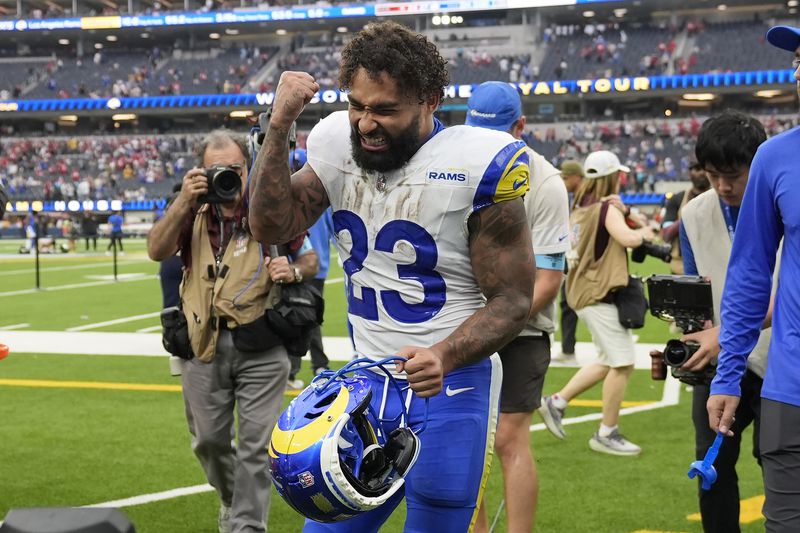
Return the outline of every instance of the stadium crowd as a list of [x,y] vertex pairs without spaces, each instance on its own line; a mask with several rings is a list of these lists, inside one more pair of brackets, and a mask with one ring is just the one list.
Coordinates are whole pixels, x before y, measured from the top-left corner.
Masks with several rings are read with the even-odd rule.
[[[0,142],[0,180],[12,199],[21,200],[37,198],[54,199],[106,199],[113,197],[128,199],[142,199],[168,196],[171,186],[192,163],[191,145],[200,134],[165,134],[161,135],[28,138],[6,138]],[[702,116],[683,119],[578,122],[527,126],[523,135],[527,143],[554,165],[559,166],[566,160],[583,160],[590,152],[606,149],[613,150],[632,171],[622,181],[622,192],[654,192],[658,181],[685,181],[692,158],[694,143],[703,121]],[[798,124],[796,116],[766,115],[759,117],[771,137]],[[307,132],[298,132],[299,145],[304,148]]]
[[[199,42],[190,49],[185,42],[121,52],[108,46],[80,56],[62,51],[42,57],[31,51],[31,60],[3,65],[8,74],[0,83],[0,99],[28,98],[109,97],[251,92],[272,90],[281,71],[300,70],[311,72],[323,87],[335,87],[341,50],[353,33],[324,32],[297,32],[286,52],[280,53],[276,43],[250,42],[230,45],[212,41]],[[613,22],[545,26],[540,37],[541,54],[534,54],[528,49],[521,49],[516,53],[496,53],[472,40],[459,47],[461,37],[453,33],[448,44],[455,51],[447,57],[453,84],[475,84],[491,79],[521,83],[539,80],[600,78],[665,74],[782,69],[786,66],[766,48],[763,36],[768,26],[757,19],[722,23],[706,23],[702,21],[652,25]]]
[[[338,38],[311,43],[300,40],[293,43],[291,52],[276,59],[277,70],[302,72],[284,72],[280,80],[291,88],[275,96],[278,107],[251,176],[247,173],[252,164],[243,137],[225,129],[202,137],[198,134],[68,137],[7,138],[0,141],[0,183],[11,199],[78,200],[118,198],[137,199],[164,197],[179,180],[170,209],[160,214],[149,237],[148,255],[156,261],[169,260],[179,252],[185,275],[180,298],[186,308],[175,311],[183,319],[188,347],[184,354],[183,383],[189,429],[193,438],[193,449],[220,498],[219,528],[221,532],[246,525],[261,529],[269,508],[270,480],[267,476],[263,451],[279,411],[285,382],[295,380],[286,358],[287,341],[274,331],[264,334],[262,321],[273,282],[283,286],[300,285],[317,274],[316,257],[305,232],[315,215],[320,215],[330,206],[342,217],[340,209],[353,217],[346,220],[351,236],[349,254],[357,243],[352,235],[363,226],[364,242],[380,240],[382,229],[373,236],[356,213],[349,211],[364,207],[348,205],[357,195],[340,194],[342,180],[358,171],[374,181],[375,196],[398,187],[383,175],[401,169],[417,153],[400,154],[405,160],[394,159],[395,139],[408,134],[413,149],[441,146],[437,155],[459,165],[466,156],[443,142],[455,134],[469,148],[469,170],[497,172],[496,183],[506,180],[513,192],[503,193],[498,185],[484,201],[475,182],[467,192],[464,211],[453,218],[447,208],[427,205],[429,220],[416,213],[420,223],[427,221],[442,222],[432,237],[422,225],[414,224],[414,236],[402,235],[379,251],[391,250],[398,240],[410,241],[422,235],[429,237],[435,251],[439,243],[454,257],[470,268],[468,279],[473,300],[463,318],[465,326],[447,329],[436,316],[438,310],[417,321],[419,309],[400,298],[408,289],[381,292],[394,294],[399,315],[410,324],[432,323],[412,332],[392,330],[385,320],[378,328],[378,309],[371,310],[368,297],[355,298],[350,280],[347,285],[354,343],[374,343],[380,353],[394,353],[413,335],[427,343],[431,331],[442,332],[443,345],[477,324],[482,327],[471,335],[489,336],[489,343],[471,343],[459,351],[469,355],[462,360],[450,360],[457,351],[435,346],[403,348],[399,351],[411,357],[398,367],[407,372],[410,387],[419,397],[436,396],[446,384],[467,385],[457,391],[475,393],[475,398],[465,395],[458,399],[456,417],[475,414],[477,404],[488,406],[464,443],[455,441],[448,417],[432,418],[422,451],[436,458],[424,460],[413,474],[423,471],[428,477],[408,477],[409,520],[420,525],[430,518],[419,511],[432,509],[450,517],[446,527],[473,526],[473,515],[481,493],[481,466],[486,460],[476,451],[471,441],[482,442],[480,453],[494,445],[487,429],[494,421],[492,411],[500,399],[499,385],[485,383],[499,361],[489,362],[486,355],[503,351],[525,325],[535,307],[536,295],[534,283],[519,283],[519,279],[534,279],[541,288],[538,270],[549,270],[557,282],[537,313],[552,305],[566,267],[568,284],[567,300],[589,327],[601,361],[579,371],[561,391],[543,399],[541,410],[547,428],[560,439],[567,437],[561,423],[568,401],[602,380],[606,380],[612,399],[604,388],[604,416],[599,428],[589,442],[593,450],[616,455],[637,455],[642,449],[623,437],[617,428],[619,410],[635,359],[634,339],[621,317],[617,295],[632,282],[628,274],[628,247],[656,256],[650,247],[655,236],[651,222],[638,216],[617,197],[620,191],[654,192],[658,181],[684,181],[694,166],[706,171],[711,188],[696,195],[703,200],[690,205],[689,214],[702,203],[711,212],[722,210],[726,218],[718,220],[720,235],[727,234],[732,239],[744,190],[740,177],[746,177],[758,147],[768,135],[786,139],[779,134],[798,125],[798,116],[765,115],[759,119],[732,114],[733,125],[725,129],[729,132],[740,126],[759,133],[744,160],[698,161],[695,155],[704,153],[696,147],[723,135],[708,135],[716,119],[704,117],[664,120],[591,121],[544,125],[526,125],[518,93],[506,83],[496,84],[511,95],[511,109],[499,109],[501,102],[493,97],[484,97],[485,108],[476,109],[476,98],[470,100],[467,123],[475,128],[447,128],[433,115],[440,102],[446,62],[425,41],[397,24],[385,23],[362,30],[354,39]],[[594,24],[546,27],[543,37],[547,52],[541,65],[531,66],[531,54],[494,55],[469,49],[459,50],[448,63],[455,71],[462,65],[469,69],[494,68],[502,81],[528,81],[552,74],[556,78],[685,72],[710,67],[696,59],[713,46],[712,35],[732,30],[726,26],[690,22],[683,26],[640,27]],[[274,56],[274,49],[246,46],[208,55],[172,50],[167,58],[157,47],[149,51],[144,62],[136,56],[121,58],[98,50],[88,66],[100,79],[85,79],[82,60],[66,62],[59,59],[45,66],[47,80],[25,94],[32,96],[48,91],[62,98],[73,96],[135,96],[151,94],[183,94],[188,79],[197,90],[209,85],[219,92],[240,92],[257,69],[263,68]],[[417,47],[415,57],[429,54],[428,65],[421,65],[439,75],[432,87],[419,88],[424,98],[409,98],[394,106],[399,112],[373,113],[372,106],[387,105],[380,98],[406,88],[397,73],[378,59],[378,76],[371,77],[362,72],[366,67],[353,58],[359,53],[368,56],[374,50],[357,48],[362,40],[388,38],[380,32],[405,40],[404,45]],[[351,92],[350,112],[359,117],[353,125],[344,112],[330,114],[311,131],[299,134],[301,147],[313,153],[309,164],[291,181],[286,163],[290,126],[320,86],[335,85],[340,77]],[[550,242],[560,242],[562,247],[529,261],[533,254],[528,233],[535,231],[529,206],[535,195],[527,195],[527,203],[507,201],[522,198],[538,169],[544,169],[558,186],[562,211],[571,210],[571,218],[563,217],[563,235],[551,235]],[[198,165],[195,153],[199,153],[202,167],[225,167],[238,175],[234,200],[201,200],[209,193],[208,176]],[[478,465],[456,481],[446,476],[428,475],[439,468],[445,450],[458,446],[471,449],[471,465]],[[467,505],[445,504],[415,489],[434,478],[444,493],[460,483],[468,487]],[[225,381],[222,385],[210,378],[231,361],[241,374],[235,378],[269,391],[271,397],[265,398]],[[569,202],[557,168],[576,167],[583,178]],[[710,389],[712,406],[715,396],[735,396],[736,372],[728,361],[725,388],[717,380]],[[521,429],[526,440],[532,411],[540,407],[541,381],[533,404],[502,412],[523,412]],[[502,213],[511,224],[486,236],[491,220],[474,223],[488,212]],[[546,345],[546,357],[549,365],[552,325],[549,321],[545,327],[534,328],[536,338]],[[719,398],[720,430],[725,434],[732,410],[729,399]],[[234,392],[240,413],[239,422],[240,454],[232,444]],[[452,235],[467,226],[469,237],[484,246],[472,246],[473,240],[453,243],[444,238],[445,229]],[[680,243],[684,253],[683,264],[695,268],[690,273],[703,274],[701,259],[695,266],[691,247]],[[78,234],[70,217],[61,217],[57,227],[64,237],[73,238]],[[272,250],[266,251],[260,243],[290,242],[286,250],[292,261]],[[431,267],[425,273],[434,272],[442,282],[428,292],[440,291],[441,308],[447,299],[445,279]],[[319,195],[305,195],[301,201],[289,191],[300,186],[315,188]],[[206,413],[217,408],[226,410],[221,430]],[[758,266],[771,272],[775,249],[760,250],[766,257]],[[482,312],[501,301],[506,308],[511,300],[514,313]],[[344,170],[327,162],[346,153],[353,150]],[[228,276],[241,286],[226,286],[218,302],[214,292]],[[122,236],[122,216],[116,213],[112,219],[113,235]],[[403,75],[423,77],[406,56]],[[702,428],[706,431],[705,398],[696,408]],[[397,215],[384,222],[395,229],[410,219]],[[248,365],[268,367],[268,376],[256,373],[247,377]],[[379,511],[362,515],[377,524],[386,518]],[[694,245],[698,258],[717,251]],[[244,293],[246,305],[225,307],[226,302],[235,301]],[[510,119],[496,123],[474,118],[490,116]],[[714,152],[728,154],[736,150],[737,139],[731,140],[732,147]],[[497,256],[509,272],[495,273]],[[516,139],[523,139],[534,151],[526,150],[524,143],[496,132],[507,131]],[[363,438],[376,432],[353,432],[349,438]],[[409,116],[411,125],[402,130],[397,123]],[[247,492],[234,483],[234,478],[249,483]],[[188,327],[184,314],[194,313],[195,323]],[[384,470],[382,478],[370,481],[376,485],[390,479]],[[759,196],[760,207],[769,206],[770,198]],[[779,521],[774,503],[766,509],[777,514],[767,518]],[[356,483],[343,476],[330,483]],[[751,337],[760,323],[751,317]],[[723,354],[735,346],[729,335]],[[499,152],[506,158],[501,165],[493,162]],[[742,208],[743,217],[752,216],[755,209]],[[293,453],[271,446],[271,454]],[[774,479],[766,478],[768,490],[778,485]],[[748,30],[762,23],[756,21],[742,24]],[[772,412],[772,423],[787,414]],[[378,343],[370,327],[381,329]],[[456,418],[460,431],[466,432],[462,418]],[[413,460],[399,476],[403,479],[413,465]],[[395,400],[375,399],[384,407]],[[502,278],[492,286],[487,278],[493,276]],[[253,425],[249,415],[255,413],[261,418]],[[563,239],[572,236],[572,252]],[[719,310],[721,294],[715,294],[715,305]],[[352,144],[346,132],[362,141]],[[480,370],[480,376],[470,375],[470,368]],[[459,394],[448,386],[447,397]],[[739,243],[733,254],[744,254]],[[764,471],[775,474],[775,463]],[[386,296],[383,305],[388,308],[392,299]],[[728,302],[721,305],[734,309],[737,304]],[[284,486],[277,483],[278,490],[285,497]],[[401,399],[399,404],[411,404],[412,399]],[[800,44],[800,33],[798,29],[794,45]],[[364,124],[374,127],[371,131],[361,130]],[[422,262],[422,246],[415,252]],[[317,526],[311,522],[306,526],[310,532]],[[502,230],[512,237],[498,238]],[[375,275],[366,267],[363,276]],[[221,390],[230,396],[214,397]],[[372,61],[386,50],[378,49]],[[678,32],[684,45],[679,51]],[[797,406],[790,414],[797,420]],[[272,80],[259,87],[271,88]],[[724,195],[729,185],[735,192]],[[256,279],[255,291],[247,292]],[[728,165],[738,173],[732,177]],[[580,228],[591,228],[579,236]],[[380,387],[375,382],[371,385],[376,392]],[[240,460],[245,467],[233,467]],[[310,43],[320,49],[308,50]],[[273,475],[281,467],[273,465]],[[302,479],[304,472],[291,478]],[[514,470],[506,467],[507,477]],[[463,381],[444,381],[454,377]],[[718,506],[727,513],[730,507]],[[477,200],[486,202],[478,208]],[[587,272],[598,277],[585,277]],[[689,239],[682,234],[675,238]],[[243,191],[253,194],[246,198]]]

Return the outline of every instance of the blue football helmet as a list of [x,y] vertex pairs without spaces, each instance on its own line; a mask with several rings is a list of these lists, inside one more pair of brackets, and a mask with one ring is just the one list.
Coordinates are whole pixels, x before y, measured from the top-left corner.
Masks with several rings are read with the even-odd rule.
[[402,401],[402,424],[388,435],[383,423],[393,421],[380,419],[370,405],[372,392],[369,379],[353,372],[376,366],[388,376],[397,394],[402,395],[402,389],[384,365],[405,358],[391,357],[377,362],[364,358],[352,361],[337,371],[325,371],[313,379],[309,386],[294,399],[280,417],[273,431],[269,448],[271,476],[278,492],[288,504],[305,517],[320,522],[342,521],[382,505],[402,487],[406,476],[418,457],[420,446],[419,437],[407,426],[408,414]]

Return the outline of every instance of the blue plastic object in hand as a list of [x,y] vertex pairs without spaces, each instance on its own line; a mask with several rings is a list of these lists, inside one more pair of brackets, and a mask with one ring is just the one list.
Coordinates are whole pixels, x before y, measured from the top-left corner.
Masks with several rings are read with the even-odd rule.
[[714,443],[710,446],[705,456],[702,461],[695,461],[691,463],[688,475],[690,479],[699,475],[702,481],[701,486],[703,490],[710,490],[711,486],[717,479],[717,473],[713,465],[718,453],[724,437],[723,433],[717,433]]

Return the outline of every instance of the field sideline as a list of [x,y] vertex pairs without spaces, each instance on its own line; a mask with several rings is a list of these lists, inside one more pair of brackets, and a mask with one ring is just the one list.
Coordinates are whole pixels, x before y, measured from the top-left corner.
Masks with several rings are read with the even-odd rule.
[[[94,334],[137,334],[129,338],[158,340],[160,299],[156,264],[147,260],[142,240],[125,240],[125,256],[119,256],[119,281],[113,281],[111,258],[103,254],[107,241],[99,241],[98,252],[41,256],[43,290],[34,290],[33,257],[15,254],[22,241],[0,240],[0,341],[11,345],[12,353],[0,363],[0,443],[0,520],[10,508],[42,506],[86,506],[126,500],[124,510],[140,532],[216,532],[217,501],[191,452],[177,380],[169,375],[166,358],[138,355],[114,356],[114,351],[144,353],[126,341],[113,349]],[[610,457],[590,451],[587,444],[599,417],[600,388],[592,389],[568,409],[568,438],[562,442],[549,435],[534,416],[531,436],[541,480],[537,532],[700,532],[695,483],[685,476],[695,447],[690,415],[691,396],[682,385],[650,381],[648,370],[637,370],[630,384],[621,427],[626,436],[643,447],[643,455],[635,458]],[[745,437],[739,469],[744,533],[763,531],[760,472],[751,456],[750,431]],[[334,263],[326,290],[326,315],[323,334],[333,340],[347,337],[341,269]],[[270,516],[270,532],[299,532],[303,521],[275,495]],[[499,464],[495,461],[486,491],[488,515],[493,518],[503,497]],[[666,325],[650,318],[646,327],[636,332],[642,345],[663,343],[671,336]],[[549,372],[545,391],[557,390],[575,370],[554,365]],[[46,349],[22,352],[7,340],[27,335],[40,338]],[[382,531],[401,532],[404,510],[399,508]],[[638,267],[641,274],[667,271],[664,265],[649,261]],[[346,344],[329,344],[336,359],[346,359]],[[586,330],[579,328],[579,341],[589,341]],[[502,517],[495,531],[506,531]],[[307,360],[301,378],[308,381]]]

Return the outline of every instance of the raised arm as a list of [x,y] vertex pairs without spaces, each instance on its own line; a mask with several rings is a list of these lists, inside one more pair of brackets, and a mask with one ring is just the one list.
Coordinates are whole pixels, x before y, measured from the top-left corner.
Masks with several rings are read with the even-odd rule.
[[163,217],[154,224],[148,235],[147,242],[147,252],[152,261],[162,261],[177,253],[179,246],[179,240],[183,224],[192,209],[198,207],[197,198],[208,191],[207,179],[202,168],[193,168],[188,171],[184,177],[180,193],[168,207]]
[[328,206],[328,199],[321,182],[311,167],[306,165],[291,177],[288,165],[289,153],[288,140],[291,126],[319,88],[313,77],[304,72],[284,72],[281,76],[276,92],[270,123],[265,139],[256,159],[252,172],[249,213],[249,224],[254,237],[259,241],[270,244],[287,242],[310,227]]

